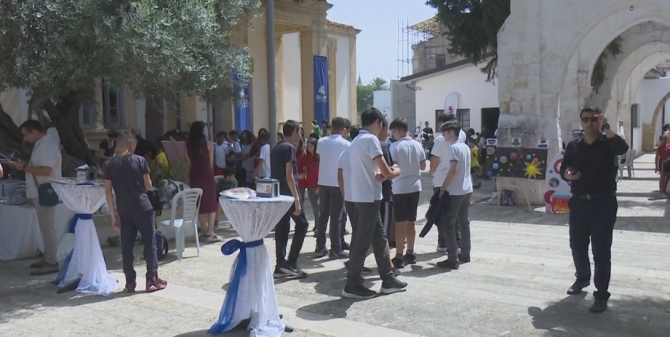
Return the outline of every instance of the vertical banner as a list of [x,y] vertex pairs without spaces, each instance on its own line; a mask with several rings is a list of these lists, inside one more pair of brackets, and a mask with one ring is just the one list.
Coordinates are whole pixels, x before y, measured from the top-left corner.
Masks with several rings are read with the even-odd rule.
[[328,62],[327,57],[321,56],[314,56],[314,118],[320,125],[323,120],[330,121],[329,89]]
[[250,130],[253,134],[253,123],[250,105],[250,83],[244,84],[235,70],[233,70],[233,91],[234,95],[233,98],[234,108],[235,128],[240,133],[245,130]]

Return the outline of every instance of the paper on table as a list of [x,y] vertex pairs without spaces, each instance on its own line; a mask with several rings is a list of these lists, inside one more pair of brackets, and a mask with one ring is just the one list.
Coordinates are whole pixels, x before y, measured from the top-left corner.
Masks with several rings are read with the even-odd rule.
[[89,168],[90,167],[86,164],[83,165],[78,167],[74,170],[88,170]]

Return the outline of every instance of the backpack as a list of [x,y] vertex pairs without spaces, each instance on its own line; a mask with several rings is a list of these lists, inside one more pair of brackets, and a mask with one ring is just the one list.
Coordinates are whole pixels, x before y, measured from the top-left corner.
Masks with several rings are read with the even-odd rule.
[[167,238],[159,231],[156,231],[155,235],[156,249],[157,260],[161,260],[166,257],[167,254],[169,250]]

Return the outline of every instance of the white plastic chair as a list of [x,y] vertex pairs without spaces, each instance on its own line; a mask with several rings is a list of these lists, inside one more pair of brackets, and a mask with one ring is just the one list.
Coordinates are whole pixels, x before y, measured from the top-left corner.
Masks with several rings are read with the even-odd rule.
[[[195,235],[195,239],[198,258],[200,255],[200,250],[198,232],[198,217],[202,196],[203,190],[199,188],[189,188],[176,194],[171,201],[171,215],[170,220],[165,220],[160,223],[161,227],[169,228],[174,231],[177,253],[177,259],[182,261],[183,253],[185,246],[185,229],[192,225]],[[182,205],[182,217],[177,219],[177,210],[180,200]]]
[[634,166],[634,161],[636,157],[637,151],[634,149],[630,149],[632,150],[628,151],[625,157],[625,162],[619,165],[619,180],[623,179],[623,176],[624,168],[626,168],[628,173],[628,178],[635,177]]

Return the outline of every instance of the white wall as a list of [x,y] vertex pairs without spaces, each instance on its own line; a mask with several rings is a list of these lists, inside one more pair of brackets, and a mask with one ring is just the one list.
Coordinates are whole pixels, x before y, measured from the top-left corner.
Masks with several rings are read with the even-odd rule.
[[336,97],[331,99],[337,99],[337,111],[331,111],[330,113],[331,119],[336,116],[347,118],[350,118],[350,102],[351,98],[350,91],[350,54],[349,37],[337,34],[329,33],[328,37],[337,39],[336,64],[336,77],[335,81],[336,91]]
[[[652,119],[655,108],[663,97],[670,92],[670,78],[664,79],[648,80],[646,79],[641,81],[637,92],[636,102],[639,106],[641,119],[641,124],[652,124]],[[634,148],[640,151],[642,144],[642,135],[641,130],[633,129]],[[660,135],[663,122],[662,111],[657,117],[654,138],[654,143],[657,143],[657,140]],[[670,123],[670,99],[666,104],[666,110],[665,123]]]
[[284,116],[286,120],[291,119],[298,121],[302,121],[302,101],[301,64],[300,41],[300,33],[296,33],[284,34],[282,38],[283,62],[283,76],[282,80],[283,86],[283,106]]
[[267,80],[267,60],[265,32],[265,18],[258,18],[252,21],[252,27],[249,28],[248,35],[248,48],[250,57],[252,61],[253,70],[251,84],[251,105],[253,120],[253,128],[257,130],[262,127],[269,128],[269,117],[267,99],[268,101]]
[[486,82],[486,75],[473,65],[467,65],[454,70],[450,70],[436,75],[417,80],[416,87],[421,89],[416,91],[416,122],[422,125],[425,121],[429,121],[431,126],[435,124],[435,110],[444,110],[444,102],[447,95],[452,92],[460,93],[459,109],[470,109],[470,127],[474,128],[477,132],[481,131],[481,108],[494,108],[499,106],[498,97],[498,88],[491,83]]
[[392,101],[392,96],[390,90],[378,90],[373,92],[373,106],[380,110],[383,113],[387,113],[387,119],[389,122],[393,120]]

